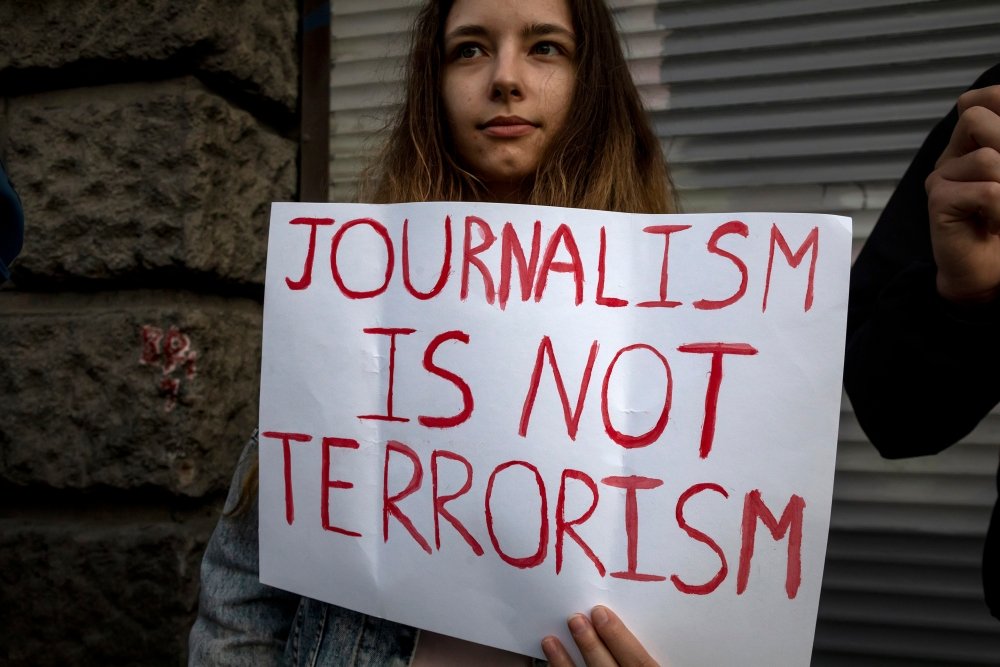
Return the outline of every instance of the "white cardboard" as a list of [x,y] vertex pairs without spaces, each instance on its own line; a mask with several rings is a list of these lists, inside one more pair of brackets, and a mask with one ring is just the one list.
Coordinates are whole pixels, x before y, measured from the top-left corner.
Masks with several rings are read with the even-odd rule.
[[[380,617],[538,657],[542,636],[555,634],[571,647],[567,616],[603,603],[616,611],[658,660],[676,666],[809,664],[828,532],[838,424],[851,239],[849,218],[781,213],[646,215],[498,204],[432,203],[385,205],[275,203],[272,208],[265,298],[260,420],[260,575],[264,583]],[[514,257],[508,302],[489,301],[482,266],[500,289],[504,224],[510,222],[529,262],[535,221],[540,229],[536,275],[524,299]],[[573,413],[593,343],[598,345],[574,440],[570,436],[548,356],[544,358],[524,438],[518,432],[542,338],[549,338]],[[756,354],[722,354],[714,434],[706,457],[700,455],[714,355],[684,347],[709,343],[748,345]],[[433,451],[446,451],[437,457],[438,497],[458,493],[466,478],[463,457],[472,469],[471,489],[443,505],[483,550],[479,556],[445,517],[438,516],[440,546],[435,539]],[[420,487],[395,505],[427,543],[427,552],[384,504],[412,481],[414,465],[397,447],[387,456],[388,441],[404,443],[421,462]],[[665,428],[649,444],[627,448],[609,438],[601,407],[615,431],[634,436],[650,431],[661,416],[669,383],[670,401]],[[440,294],[418,299],[403,284],[403,220],[407,220],[408,278],[413,290],[429,293],[442,274],[447,220],[451,231],[450,268]],[[423,426],[417,418],[455,416],[463,406],[462,382],[471,394],[473,408],[464,422],[445,428]],[[749,499],[757,496],[774,517],[777,536],[752,511],[743,530],[745,507],[761,508]],[[800,525],[801,582],[789,573],[789,551]],[[667,299],[673,307],[638,307],[639,302],[659,301],[667,236]],[[353,536],[324,528],[321,507],[324,478],[329,482],[328,525],[361,534]],[[392,415],[409,421],[366,420],[362,415],[386,415],[391,363]],[[426,347],[440,334],[459,331],[469,340],[444,339],[424,362]],[[490,505],[494,540],[487,524],[486,488],[496,470]],[[597,490],[597,507],[586,521],[572,525],[594,501],[588,479]],[[605,232],[604,286],[598,290],[602,227]],[[630,494],[636,519],[631,546],[626,525]],[[559,530],[560,487],[566,469],[562,516],[571,530]],[[324,437],[355,441],[358,447],[324,446]],[[611,575],[631,570],[659,579],[644,581]],[[602,564],[604,576],[573,536],[574,531]],[[364,329],[414,329],[393,336]],[[544,489],[545,524],[542,530],[539,478]],[[554,237],[556,245],[546,272],[546,247]],[[363,298],[346,298],[345,291],[377,293]],[[655,480],[628,493],[636,478]],[[561,542],[562,569],[556,574],[557,542]],[[752,559],[740,558],[752,535]],[[671,233],[647,228],[685,225]],[[623,307],[606,305],[611,297],[627,301]],[[683,592],[716,580],[715,588]],[[390,245],[393,271],[385,284]],[[619,357],[602,392],[609,364]],[[313,237],[311,272],[305,269]],[[469,294],[460,298],[465,273]]]

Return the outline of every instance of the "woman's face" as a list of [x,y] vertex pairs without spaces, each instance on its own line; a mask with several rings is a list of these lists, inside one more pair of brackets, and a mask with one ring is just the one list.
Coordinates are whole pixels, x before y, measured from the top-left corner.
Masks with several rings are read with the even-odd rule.
[[575,39],[572,20],[566,0],[456,0],[446,19],[444,37],[443,101],[455,147],[463,165],[482,181],[500,201],[510,201],[522,180],[533,175],[545,150],[564,125],[575,84]]

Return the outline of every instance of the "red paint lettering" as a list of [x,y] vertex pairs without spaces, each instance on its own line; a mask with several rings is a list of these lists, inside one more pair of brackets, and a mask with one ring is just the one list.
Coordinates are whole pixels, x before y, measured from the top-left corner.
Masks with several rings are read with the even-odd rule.
[[[330,259],[333,278],[342,294],[351,299],[373,298],[387,291],[394,268],[394,252],[392,243],[387,230],[380,222],[369,218],[361,218],[348,222],[335,233],[332,240]],[[338,258],[339,246],[346,232],[351,229],[361,225],[367,225],[382,239],[386,250],[386,266],[383,284],[375,289],[364,291],[353,290],[347,287],[340,272]]]
[[[442,517],[448,521],[463,538],[477,556],[482,556],[484,552],[483,548],[460,521],[445,508],[445,504],[465,494],[470,490],[472,482],[472,465],[463,457],[447,450],[436,450],[432,453],[431,460],[434,517],[435,545],[439,552],[441,548],[440,529],[440,518]],[[443,458],[461,463],[464,467],[466,474],[464,482],[458,492],[443,495],[439,494],[438,458]]]
[[[576,531],[574,527],[587,521],[591,516],[597,507],[599,495],[598,488],[594,480],[581,471],[566,468],[562,473],[556,510],[555,523],[555,537],[556,575],[561,572],[563,557],[563,535],[569,535],[580,547],[597,569],[601,577],[605,577],[606,569],[602,562]],[[565,517],[565,500],[567,480],[573,479],[583,483],[590,490],[592,499],[589,508],[581,515],[575,519],[567,521]]]
[[324,437],[322,441],[322,468],[321,491],[321,518],[322,526],[326,530],[343,534],[348,536],[361,537],[361,533],[334,526],[330,523],[329,506],[329,494],[331,488],[344,489],[353,488],[353,483],[340,480],[332,480],[329,473],[330,469],[330,455],[331,449],[336,448],[359,449],[360,445],[356,440],[328,437]]
[[[497,554],[508,564],[521,569],[527,569],[537,566],[543,562],[547,554],[548,532],[548,524],[547,503],[544,483],[541,475],[537,468],[528,462],[514,460],[504,463],[496,467],[490,476],[486,492],[485,503],[485,512],[487,527],[493,546]],[[495,531],[493,513],[491,503],[495,480],[500,473],[514,466],[520,466],[526,468],[534,474],[540,498],[540,526],[537,552],[529,556],[518,558],[506,554],[502,549]]]
[[[537,281],[535,288],[534,298],[536,302],[540,301],[546,287],[549,272],[569,273],[573,274],[575,285],[575,305],[581,305],[583,298],[583,289],[584,275],[583,266],[579,251],[571,230],[566,224],[561,224],[550,239],[546,247]],[[555,262],[554,257],[561,242],[565,246],[571,261],[567,262]]]
[[750,345],[742,343],[698,343],[682,345],[677,350],[686,353],[712,354],[712,358],[705,400],[705,413],[699,450],[700,457],[704,459],[709,455],[714,439],[717,417],[718,399],[721,387],[723,372],[722,359],[725,354],[748,355],[755,355],[758,351]]
[[[493,304],[495,297],[494,281],[486,264],[476,256],[491,247],[495,240],[495,236],[488,224],[482,219],[475,216],[466,216],[461,287],[460,297],[463,301],[467,299],[469,292],[469,280],[470,266],[476,266],[483,278],[486,300],[488,304]],[[483,238],[483,242],[472,248],[472,228],[474,224],[478,227]]]
[[445,242],[444,255],[438,279],[432,289],[428,292],[422,292],[414,288],[411,281],[410,270],[408,234],[408,219],[404,219],[403,226],[402,247],[402,269],[404,286],[411,295],[421,300],[428,300],[438,295],[443,289],[447,281],[450,272],[452,248],[451,218],[446,216],[444,225],[445,235]]
[[396,342],[396,335],[408,335],[414,333],[416,329],[408,328],[383,328],[375,327],[362,329],[367,334],[387,335],[390,337],[389,358],[388,383],[386,402],[386,415],[359,415],[358,419],[398,422],[409,422],[408,418],[399,417],[393,414],[394,382],[394,373]]
[[818,227],[814,227],[806,237],[801,246],[793,254],[786,240],[777,225],[772,225],[770,240],[769,256],[768,261],[762,307],[762,312],[766,311],[768,295],[770,286],[773,262],[775,254],[775,246],[778,246],[791,268],[797,268],[802,261],[807,251],[811,249],[811,255],[806,293],[804,303],[804,311],[808,311],[811,307],[813,302],[815,272],[818,255],[818,237],[819,231]]
[[675,574],[671,575],[670,579],[678,591],[686,594],[705,595],[714,591],[728,575],[728,567],[725,555],[721,548],[713,539],[702,532],[690,526],[685,519],[683,513],[684,506],[688,500],[702,491],[711,490],[716,492],[728,499],[728,494],[723,487],[713,483],[700,483],[692,486],[679,497],[676,507],[676,520],[679,527],[693,539],[706,545],[715,552],[720,560],[720,569],[712,579],[704,584],[698,585],[687,584]]
[[261,435],[268,438],[278,439],[282,441],[283,453],[284,493],[285,497],[286,515],[286,521],[290,526],[294,521],[294,506],[292,488],[292,479],[290,445],[291,442],[308,442],[312,440],[312,436],[306,434],[269,431],[265,431]]
[[[422,482],[423,470],[418,456],[414,450],[401,442],[390,440],[387,444],[384,464],[383,487],[383,539],[387,543],[389,530],[389,519],[390,515],[394,517],[403,525],[413,538],[428,554],[432,553],[431,547],[415,527],[410,519],[398,506],[399,502],[419,489]],[[404,490],[394,495],[389,496],[389,475],[390,459],[393,452],[405,455],[412,462],[412,475]]]
[[769,530],[774,540],[780,540],[788,533],[786,580],[785,588],[788,599],[794,599],[801,582],[801,550],[803,519],[805,500],[797,495],[792,495],[779,520],[777,520],[762,500],[760,491],[755,489],[746,495],[741,528],[742,541],[737,579],[737,595],[742,594],[746,589],[750,572],[751,561],[754,551],[757,519],[761,520]]
[[718,242],[724,236],[731,234],[736,234],[746,238],[749,234],[749,230],[746,224],[740,221],[730,221],[720,226],[714,231],[707,244],[708,252],[728,259],[735,264],[741,275],[741,282],[739,288],[730,297],[720,300],[714,300],[702,299],[694,302],[693,305],[696,309],[711,310],[721,309],[734,303],[744,296],[748,283],[748,271],[746,265],[741,259],[729,252],[719,247]]
[[637,572],[638,536],[638,526],[637,489],[653,489],[663,485],[663,480],[639,476],[613,476],[601,479],[605,485],[626,490],[626,503],[625,522],[628,550],[628,571],[611,572],[612,577],[629,580],[649,582],[654,581],[664,581],[666,577],[658,575]]
[[570,409],[569,398],[554,353],[551,341],[548,336],[544,336],[540,343],[528,390],[523,406],[518,433],[522,437],[526,436],[529,421],[539,386],[543,361],[547,355],[552,369],[557,391],[561,401],[568,434],[571,440],[575,440],[584,403],[599,345],[596,339],[592,344],[587,363],[582,378],[575,409]]
[[311,226],[302,278],[294,281],[288,277],[284,278],[290,290],[302,290],[307,288],[311,283],[317,233],[317,226],[333,225],[335,220],[324,218],[311,218],[301,217],[290,220],[288,224],[299,225],[307,225]]
[[658,225],[645,227],[642,231],[652,234],[664,234],[664,246],[661,265],[659,288],[659,299],[655,301],[639,302],[638,307],[664,307],[671,308],[680,306],[681,302],[667,299],[668,284],[668,257],[671,233],[677,232],[689,229],[691,225]]
[[501,273],[499,291],[499,302],[501,309],[504,309],[509,298],[511,283],[511,259],[517,260],[518,274],[521,290],[521,301],[527,301],[531,297],[532,289],[535,279],[540,249],[541,221],[535,221],[533,229],[530,259],[525,259],[524,251],[513,225],[509,221],[504,225],[501,236]]
[[605,288],[606,252],[606,229],[602,226],[600,229],[600,240],[598,266],[598,280],[596,302],[599,305],[610,307],[623,307],[628,305],[628,301],[623,299],[612,297],[605,297],[604,292]]
[[456,330],[442,333],[435,337],[426,349],[423,359],[423,366],[427,371],[452,383],[458,388],[462,395],[463,406],[461,411],[454,416],[446,417],[436,417],[422,416],[418,417],[418,422],[426,427],[435,428],[450,428],[463,423],[468,420],[474,410],[474,404],[472,392],[468,384],[457,374],[441,368],[434,363],[433,356],[438,347],[449,340],[457,340],[465,344],[470,342],[469,334]]
[[[602,416],[606,432],[613,441],[625,448],[640,448],[653,443],[660,437],[668,422],[672,396],[672,377],[670,367],[665,357],[652,346],[645,344],[634,344],[619,350],[609,365],[602,384],[601,399]],[[653,427],[645,433],[637,435],[628,435],[616,429],[611,422],[608,394],[610,381],[615,365],[623,354],[638,349],[644,349],[653,353],[660,361],[666,373],[666,383],[663,406],[657,421]]]

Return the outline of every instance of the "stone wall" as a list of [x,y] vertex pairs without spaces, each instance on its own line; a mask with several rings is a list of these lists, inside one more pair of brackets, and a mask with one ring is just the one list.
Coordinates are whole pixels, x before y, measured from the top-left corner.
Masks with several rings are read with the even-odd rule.
[[13,665],[180,664],[186,659],[186,636],[196,610],[200,556],[222,502],[234,462],[257,417],[262,287],[269,202],[297,198],[298,3],[290,0],[122,0],[15,0],[0,6],[0,150],[26,210],[26,246],[13,267],[13,279],[0,288],[0,591],[0,662]]

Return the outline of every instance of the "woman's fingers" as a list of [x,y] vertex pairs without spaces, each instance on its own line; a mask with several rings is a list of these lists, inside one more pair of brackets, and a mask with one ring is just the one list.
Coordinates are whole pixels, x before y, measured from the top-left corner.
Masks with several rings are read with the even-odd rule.
[[998,230],[994,228],[1000,223],[1000,152],[984,148],[947,162],[929,176],[926,182],[929,215],[932,224],[944,224],[967,221],[986,224],[994,234]]
[[948,145],[938,160],[937,166],[941,166],[946,161],[969,153],[981,147],[991,147],[1000,151],[1000,86],[992,86],[986,88],[969,91],[960,97],[958,103],[959,118]]
[[573,660],[558,638],[551,636],[547,636],[542,641],[542,649],[551,667],[574,667]]
[[568,626],[575,642],[578,647],[587,667],[612,667],[618,664],[589,618],[583,614],[575,614],[568,620]]
[[633,634],[625,625],[620,618],[609,609],[603,606],[596,606],[591,613],[592,628],[595,628],[603,644],[610,652],[618,664],[627,667],[654,667],[656,663]]
[[958,101],[959,119],[948,145],[925,184],[927,194],[933,251],[937,270],[937,291],[947,299],[955,301],[983,301],[995,299],[1000,293],[1000,85],[966,92]]
[[995,85],[966,91],[958,98],[957,105],[959,113],[963,113],[970,108],[978,106],[990,109],[997,113],[1000,113],[1000,85]]
[[[655,667],[656,663],[632,633],[615,614],[605,607],[597,606],[592,610],[590,618],[582,614],[576,614],[569,619],[568,626],[587,667]],[[569,667],[574,664],[564,646],[554,637],[546,637],[541,644],[544,652],[552,667]]]
[[[928,190],[933,184],[935,179],[970,182],[975,181],[991,181],[1000,182],[1000,150],[983,146],[959,157],[942,162],[928,178]],[[1000,127],[1000,116],[996,122]]]

